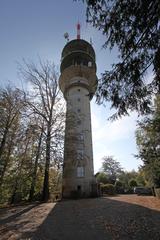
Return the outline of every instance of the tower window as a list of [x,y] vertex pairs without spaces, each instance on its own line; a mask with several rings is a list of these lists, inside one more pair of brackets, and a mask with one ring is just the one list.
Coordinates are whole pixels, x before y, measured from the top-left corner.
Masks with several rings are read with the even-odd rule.
[[88,63],[88,67],[92,67],[92,62],[90,60]]
[[78,137],[79,140],[83,141],[84,139],[84,134],[82,133],[80,133]]
[[77,90],[80,92],[80,89]]
[[77,101],[80,102],[80,98],[78,98]]
[[77,109],[77,112],[80,113],[82,111],[79,109]]
[[78,149],[77,152],[77,160],[82,160],[84,156],[84,152],[83,149]]
[[77,177],[84,177],[84,167],[77,167]]

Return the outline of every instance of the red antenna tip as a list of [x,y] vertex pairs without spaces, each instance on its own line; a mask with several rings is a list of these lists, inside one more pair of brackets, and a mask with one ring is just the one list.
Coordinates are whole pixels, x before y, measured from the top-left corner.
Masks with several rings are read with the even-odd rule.
[[77,39],[80,39],[80,23],[78,23],[77,26]]

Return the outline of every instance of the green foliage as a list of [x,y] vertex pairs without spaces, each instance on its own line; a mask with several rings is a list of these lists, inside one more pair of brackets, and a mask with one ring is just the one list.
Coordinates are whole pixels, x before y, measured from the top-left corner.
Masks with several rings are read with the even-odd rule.
[[103,186],[107,184],[111,184],[114,185],[116,193],[121,194],[125,193],[127,191],[128,193],[132,193],[132,189],[133,187],[138,185],[139,186],[145,186],[146,183],[144,177],[144,172],[141,170],[137,172],[133,170],[129,172],[125,171],[120,171],[116,176],[116,181],[111,175],[110,177],[107,173],[103,172],[98,173],[96,176],[98,183],[102,183],[101,184],[103,190]]
[[101,189],[103,193],[110,195],[115,195],[115,186],[112,184],[103,184],[105,185],[101,185]]
[[129,186],[132,188],[137,186],[138,185],[136,180],[135,179],[131,179],[129,182]]
[[120,181],[116,181],[115,183],[115,187],[118,188],[119,188],[123,187],[123,183]]
[[103,172],[101,172],[97,174],[96,178],[98,183],[103,183],[104,184],[108,183],[108,176]]
[[141,169],[140,169],[135,179],[137,182],[138,186],[145,186],[147,183],[145,179],[145,174],[143,170]]
[[[90,1],[86,0],[87,8],[87,21],[100,31],[105,37],[104,48],[108,47],[112,50],[115,46],[118,50],[119,56],[118,62],[113,64],[111,70],[106,70],[99,81],[97,96],[97,102],[101,103],[104,101],[111,101],[112,105],[118,111],[112,117],[113,119],[128,114],[128,110],[135,110],[142,114],[149,113],[151,104],[151,94],[160,92],[160,38],[159,39],[160,32],[159,26],[160,20],[160,5],[159,0],[141,1],[135,0],[128,1],[124,0],[114,0],[116,1],[108,0],[92,0]],[[145,78],[147,70],[151,66],[153,67],[154,75],[152,82],[147,82]]]
[[116,181],[115,184],[115,189],[116,193],[121,194],[123,194],[125,189],[124,190],[124,186],[123,182],[119,181]]
[[139,158],[143,161],[143,165],[142,168],[144,172],[145,176],[145,179],[149,182],[150,186],[160,187],[160,99],[159,94],[156,98],[155,103],[155,108],[153,114],[149,117],[144,118],[142,121],[138,122],[138,128],[136,132],[136,140],[138,148],[139,154],[136,156]]
[[146,184],[144,176],[144,172],[141,170],[140,170],[137,172],[133,170],[131,171],[125,171],[120,174],[118,178],[121,183],[122,181],[123,187],[124,189],[128,191],[130,188],[130,184],[129,184],[132,179],[137,182],[137,185],[140,186],[145,186]]
[[[63,146],[64,122],[64,114],[63,109],[58,102],[61,102],[56,97],[54,92],[54,100],[57,102],[53,108],[50,126],[50,135],[47,132],[48,121],[45,122],[42,116],[48,118],[43,111],[44,107],[42,102],[40,100],[40,96],[35,95],[36,91],[34,88],[34,98],[28,100],[27,92],[24,92],[19,89],[10,86],[0,90],[0,204],[15,203],[20,201],[33,200],[41,200],[45,171],[46,163],[45,159],[46,153],[46,137],[49,135],[50,145],[48,148],[48,152],[50,156],[48,168],[49,170],[50,176],[48,175],[50,186],[49,191],[50,189],[51,194],[55,191],[60,191],[61,185],[61,169]],[[44,98],[48,99],[44,92]],[[41,111],[41,115],[35,111]],[[48,76],[46,71],[44,76]],[[37,85],[41,82],[37,80]],[[53,89],[53,85],[51,85],[52,91]],[[33,88],[29,90],[32,92]],[[31,104],[33,108],[30,107]]]
[[104,158],[103,156],[102,168],[103,172],[108,176],[108,181],[113,184],[114,184],[117,178],[122,171],[122,167],[121,167],[119,162],[118,162],[111,156],[105,156]]
[[49,183],[50,187],[50,192],[51,192],[53,197],[52,197],[54,200],[57,194],[59,195],[61,194],[62,180],[62,173],[59,169],[55,168],[51,168],[50,171],[50,185]]

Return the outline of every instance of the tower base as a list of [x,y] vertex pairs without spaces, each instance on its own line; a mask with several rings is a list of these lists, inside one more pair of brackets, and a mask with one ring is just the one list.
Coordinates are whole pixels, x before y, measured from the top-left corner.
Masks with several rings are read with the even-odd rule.
[[65,199],[78,199],[83,198],[98,197],[99,195],[99,191],[98,184],[96,182],[92,182],[88,187],[88,189],[85,185],[85,189],[83,185],[80,185],[80,184],[73,187],[65,186],[67,187],[63,186],[62,191],[62,198]]

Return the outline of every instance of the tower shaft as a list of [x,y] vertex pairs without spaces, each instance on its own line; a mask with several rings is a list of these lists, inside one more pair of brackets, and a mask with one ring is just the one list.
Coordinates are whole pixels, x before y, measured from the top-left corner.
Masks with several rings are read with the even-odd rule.
[[67,109],[66,114],[65,140],[64,149],[63,180],[63,198],[76,197],[87,197],[92,196],[95,184],[93,165],[92,135],[91,130],[91,120],[90,103],[91,97],[95,91],[97,82],[96,71],[95,58],[94,51],[91,45],[87,41],[77,39],[70,42],[65,46],[62,53],[61,74],[59,82],[66,101],[66,105]]
[[66,116],[65,149],[64,155],[63,184],[63,195],[68,196],[71,194],[73,195],[75,191],[78,191],[80,195],[84,196],[88,195],[91,191],[91,186],[93,183],[93,165],[92,142],[91,130],[90,111],[90,105],[89,94],[88,90],[80,86],[76,86],[72,88],[67,92],[67,112]]

